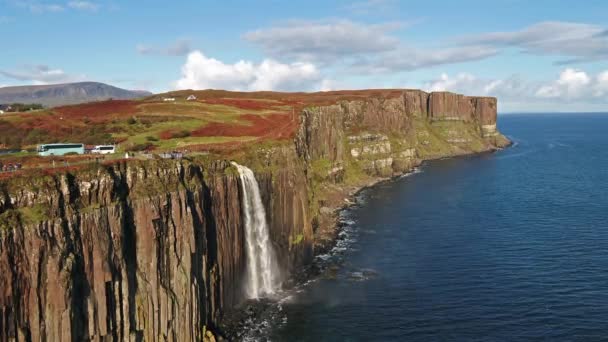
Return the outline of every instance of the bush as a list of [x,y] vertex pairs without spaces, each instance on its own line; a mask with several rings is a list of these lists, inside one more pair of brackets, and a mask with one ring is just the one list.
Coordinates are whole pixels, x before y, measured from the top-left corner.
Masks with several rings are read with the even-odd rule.
[[157,146],[149,142],[145,142],[147,143],[135,144],[127,148],[127,151],[132,152],[136,152],[150,150]]
[[105,133],[99,132],[101,133],[94,132],[94,130],[90,130],[86,135],[77,137],[78,141],[88,145],[109,144],[114,144],[115,140],[110,133]]
[[46,140],[48,140],[48,132],[38,128],[34,128],[29,132],[25,138],[25,143],[30,144],[35,144],[40,143]]
[[175,138],[182,138],[189,137],[191,133],[192,132],[190,132],[186,130],[180,130],[182,131],[175,132],[172,137]]
[[146,140],[151,142],[155,142],[159,140],[157,137],[153,136],[148,136],[147,135]]
[[132,117],[128,119],[127,122],[129,125],[133,125],[137,124],[137,119],[134,117]]
[[181,130],[169,129],[171,130],[167,130],[160,133],[159,136],[161,139],[166,140],[177,138],[183,138],[191,136],[191,132],[186,130]]

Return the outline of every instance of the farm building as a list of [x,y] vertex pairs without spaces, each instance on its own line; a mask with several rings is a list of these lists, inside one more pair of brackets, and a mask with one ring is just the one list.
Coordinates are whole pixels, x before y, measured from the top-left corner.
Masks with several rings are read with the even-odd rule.
[[187,97],[187,101],[193,101],[197,99],[198,98],[194,95],[191,95]]

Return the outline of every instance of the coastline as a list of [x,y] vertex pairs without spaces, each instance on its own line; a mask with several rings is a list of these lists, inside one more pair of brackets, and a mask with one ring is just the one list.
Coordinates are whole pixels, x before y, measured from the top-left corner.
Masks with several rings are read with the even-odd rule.
[[[68,325],[74,338],[137,335],[149,340],[159,336],[179,336],[184,339],[199,339],[203,333],[198,326],[236,340],[246,325],[259,329],[269,324],[257,318],[272,314],[275,301],[245,302],[242,285],[247,260],[243,195],[237,170],[226,161],[233,160],[251,169],[255,174],[268,225],[268,232],[285,278],[278,299],[325,271],[333,271],[357,230],[345,211],[357,203],[356,199],[364,190],[405,175],[429,160],[491,152],[510,142],[496,130],[496,98],[466,96],[446,92],[430,93],[414,90],[397,90],[388,94],[357,93],[353,98],[341,93],[312,97],[319,106],[309,105],[301,111],[299,125],[292,121],[294,131],[286,138],[223,153],[180,160],[132,160],[36,177],[13,177],[0,184],[0,249],[5,250],[0,265],[8,275],[0,280],[8,290],[0,303],[5,312],[23,311],[25,319],[6,318],[15,330],[7,335],[60,336]],[[53,306],[39,306],[26,299],[43,296],[57,300]],[[70,317],[68,321],[60,319],[67,311]],[[236,312],[234,321],[227,312]],[[35,247],[30,254],[20,252]]]
[[429,162],[446,159],[459,158],[465,158],[483,155],[496,153],[513,146],[514,144],[510,138],[509,143],[503,147],[493,148],[485,151],[457,154],[445,156],[439,156],[426,159],[422,159],[417,163],[408,171],[393,175],[389,177],[375,177],[370,181],[365,182],[364,184],[353,186],[345,193],[344,202],[330,209],[333,211],[331,213],[333,224],[329,229],[334,232],[333,237],[327,244],[323,244],[320,249],[315,249],[315,257],[328,251],[335,245],[337,235],[341,232],[339,219],[341,212],[357,204],[356,197],[362,192],[378,185],[394,181],[400,178],[411,174],[424,165]]
[[333,224],[330,228],[332,234],[330,240],[324,240],[322,244],[316,245],[312,263],[303,267],[298,273],[291,276],[286,282],[287,284],[278,295],[277,298],[263,299],[255,301],[249,300],[227,312],[222,324],[223,328],[220,333],[222,337],[231,340],[256,340],[267,336],[269,326],[269,322],[273,321],[282,310],[281,302],[291,297],[291,292],[300,288],[322,275],[323,270],[320,266],[317,257],[329,253],[338,243],[340,234],[347,225],[341,222],[341,214],[359,204],[358,198],[364,192],[377,186],[393,182],[401,178],[415,174],[426,164],[433,161],[456,158],[466,158],[496,153],[513,146],[513,141],[509,139],[509,143],[505,146],[484,151],[437,157],[421,160],[408,171],[388,177],[376,177],[360,185],[350,187],[344,196],[343,203],[332,208],[331,217]]

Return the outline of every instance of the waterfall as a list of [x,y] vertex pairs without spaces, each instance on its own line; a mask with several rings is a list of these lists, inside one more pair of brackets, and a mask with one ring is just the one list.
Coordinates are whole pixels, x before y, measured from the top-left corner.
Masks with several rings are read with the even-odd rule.
[[246,269],[245,290],[248,298],[255,299],[273,294],[279,285],[278,267],[274,250],[269,237],[269,230],[266,218],[264,206],[262,202],[258,183],[253,172],[248,168],[233,162],[232,164],[237,168],[240,176],[243,199],[242,200],[242,207],[244,215],[245,227],[246,260],[247,264]]

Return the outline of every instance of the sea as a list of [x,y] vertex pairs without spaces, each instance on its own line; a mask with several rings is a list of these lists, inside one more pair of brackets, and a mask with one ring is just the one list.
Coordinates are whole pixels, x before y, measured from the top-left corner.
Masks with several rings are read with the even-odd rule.
[[278,312],[266,326],[264,339],[275,341],[608,341],[608,114],[537,114],[505,114],[499,116],[499,129],[514,142],[513,146],[500,152],[426,162],[414,173],[363,191],[357,198],[357,205],[341,213],[342,230],[336,247],[329,253],[316,257],[322,275],[284,295],[278,305]]

